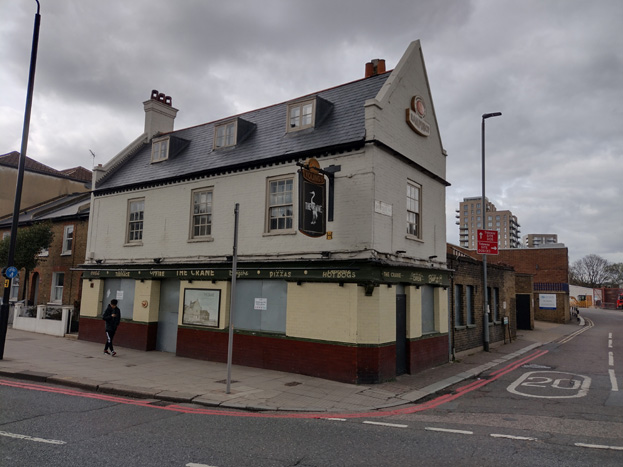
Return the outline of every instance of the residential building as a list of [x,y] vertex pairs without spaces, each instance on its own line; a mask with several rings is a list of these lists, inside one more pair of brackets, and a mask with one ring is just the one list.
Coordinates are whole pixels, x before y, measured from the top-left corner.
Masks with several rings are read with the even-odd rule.
[[[123,319],[115,339],[119,346],[173,352],[177,355],[216,361],[226,361],[230,326],[234,326],[233,363],[298,373],[354,383],[374,383],[448,361],[448,298],[449,272],[446,265],[445,218],[446,163],[420,44],[416,40],[409,47],[394,70],[386,73],[383,59],[367,63],[365,78],[295,99],[190,128],[174,130],[175,109],[171,97],[155,90],[145,105],[145,132],[107,163],[96,168],[86,256],[79,339],[102,341],[101,313],[111,299],[117,298]],[[232,282],[234,257],[237,265],[235,291]]]
[[[54,236],[52,243],[48,249],[40,253],[38,266],[32,271],[21,270],[19,276],[11,280],[11,302],[24,301],[27,307],[45,306],[51,309],[59,309],[64,306],[72,310],[72,328],[76,332],[78,324],[82,283],[81,278],[81,271],[75,268],[84,262],[86,247],[90,201],[90,193],[76,193],[58,197],[28,208],[21,211],[18,220],[18,231],[40,222],[50,222]],[[11,236],[12,215],[0,219],[0,237]]]
[[534,248],[546,245],[558,244],[558,238],[557,234],[527,234],[522,237],[522,243],[525,247],[530,248]]
[[459,225],[459,233],[460,246],[464,248],[475,250],[477,249],[477,231],[481,229],[486,230],[498,230],[498,244],[499,248],[520,248],[520,243],[519,238],[520,226],[515,215],[510,211],[506,210],[498,211],[493,203],[492,203],[485,197],[486,211],[483,209],[482,197],[473,197],[469,198],[465,198],[461,203],[456,215],[457,220],[456,224]]
[[[70,169],[59,171],[26,156],[25,160],[20,210],[30,206],[34,206],[60,196],[81,192],[86,192],[90,190],[91,172],[83,167],[75,167]],[[14,151],[0,156],[0,209],[0,218],[13,213],[20,154]]]

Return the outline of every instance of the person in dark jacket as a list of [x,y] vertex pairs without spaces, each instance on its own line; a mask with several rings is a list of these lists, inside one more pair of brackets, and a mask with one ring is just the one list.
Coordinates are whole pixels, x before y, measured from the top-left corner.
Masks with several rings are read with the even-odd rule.
[[105,345],[104,354],[115,356],[116,354],[113,345],[113,339],[117,328],[120,322],[120,311],[117,305],[118,301],[116,299],[112,299],[106,310],[104,312],[102,316],[103,320],[105,320],[106,343]]

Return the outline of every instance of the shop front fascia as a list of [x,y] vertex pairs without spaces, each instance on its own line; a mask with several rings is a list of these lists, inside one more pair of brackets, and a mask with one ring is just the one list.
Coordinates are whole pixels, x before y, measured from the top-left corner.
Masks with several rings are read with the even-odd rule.
[[[258,263],[239,263],[237,270],[237,279],[259,279],[264,280],[277,279],[295,282],[333,282],[356,283],[361,286],[387,284],[449,286],[449,272],[445,270],[399,265],[372,264],[368,262],[350,262],[323,263],[318,262]],[[231,279],[231,266],[224,264],[203,266],[174,265],[156,268],[148,268],[144,266],[95,268],[83,268],[83,279],[88,280],[114,278],[124,278],[142,280],[174,279],[200,281],[222,281]]]

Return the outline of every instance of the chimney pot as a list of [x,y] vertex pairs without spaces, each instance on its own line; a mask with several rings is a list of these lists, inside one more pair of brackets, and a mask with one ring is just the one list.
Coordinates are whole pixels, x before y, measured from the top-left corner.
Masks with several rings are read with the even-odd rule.
[[366,62],[365,74],[365,78],[366,78],[387,72],[386,71],[385,59],[374,59],[367,63]]

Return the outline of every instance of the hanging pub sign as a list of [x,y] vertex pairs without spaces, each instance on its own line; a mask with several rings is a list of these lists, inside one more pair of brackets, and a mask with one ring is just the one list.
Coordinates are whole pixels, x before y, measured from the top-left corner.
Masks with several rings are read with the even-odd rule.
[[299,172],[299,231],[304,234],[311,237],[320,237],[326,235],[326,187],[325,178],[323,174],[319,172],[320,166],[316,159],[311,158],[307,163]]

